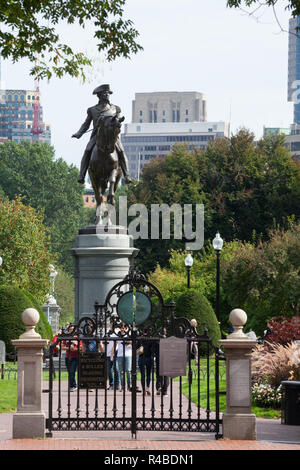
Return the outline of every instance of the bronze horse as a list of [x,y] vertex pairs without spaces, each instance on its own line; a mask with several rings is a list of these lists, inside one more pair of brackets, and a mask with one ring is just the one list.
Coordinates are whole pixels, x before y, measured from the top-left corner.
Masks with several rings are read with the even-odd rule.
[[97,128],[96,143],[92,151],[89,166],[89,174],[91,182],[95,195],[97,205],[96,216],[97,223],[99,223],[98,215],[100,207],[103,202],[103,196],[108,187],[107,204],[115,205],[114,195],[121,177],[122,175],[122,171],[119,164],[118,155],[115,147],[121,128],[121,124],[124,120],[124,117],[120,118],[117,116],[101,116],[99,119]]

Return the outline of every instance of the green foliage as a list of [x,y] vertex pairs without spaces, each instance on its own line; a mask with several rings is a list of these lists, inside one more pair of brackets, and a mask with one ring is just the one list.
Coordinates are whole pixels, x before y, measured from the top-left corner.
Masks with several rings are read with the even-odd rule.
[[[34,300],[30,294],[19,288],[10,286],[9,287],[3,286],[0,289],[0,339],[6,343],[6,350],[8,353],[13,351],[13,347],[10,340],[18,339],[20,335],[25,332],[25,327],[21,318],[22,312],[27,308],[36,308],[37,304],[36,300]],[[46,324],[47,322],[43,311],[39,307],[40,320],[35,330],[45,339],[52,339],[52,332]]]
[[[184,262],[187,252],[181,251],[170,250],[169,268],[163,268],[158,265],[153,273],[149,274],[149,280],[158,286],[164,297],[169,300],[173,299],[177,305],[177,299],[183,292],[188,291],[187,286],[187,272]],[[216,308],[216,254],[210,242],[208,245],[198,252],[193,253],[194,262],[190,274],[190,280],[191,288],[197,291],[206,297],[214,309]],[[229,325],[228,320],[229,314],[233,307],[227,294],[227,291],[221,282],[220,289],[220,320],[223,330],[227,332]],[[235,241],[224,244],[220,260],[221,274],[223,263],[230,263],[234,257],[240,243]]]
[[49,265],[57,258],[49,250],[49,237],[45,226],[39,213],[30,207],[22,204],[19,199],[11,201],[5,200],[0,203],[0,252],[3,259],[3,263],[0,270],[0,284],[5,285],[13,285],[31,292],[38,302],[43,303],[50,287],[49,274]]
[[50,78],[53,74],[60,78],[66,74],[75,77],[80,76],[85,80],[84,67],[92,65],[91,59],[82,52],[76,52],[67,44],[61,43],[57,28],[58,23],[64,21],[66,25],[76,24],[83,28],[88,25],[89,29],[94,29],[94,37],[97,41],[98,51],[106,53],[106,61],[112,61],[119,57],[129,58],[131,53],[136,53],[143,48],[135,42],[139,33],[132,27],[132,21],[124,19],[124,6],[127,0],[116,0],[112,1],[100,0],[87,1],[83,0],[61,1],[50,1],[31,0],[19,2],[2,2],[0,14],[0,21],[3,26],[0,36],[0,47],[2,57],[12,59],[14,63],[25,57],[34,63],[38,53],[39,57],[39,65],[31,70],[32,74],[38,72],[40,77]]
[[[176,240],[173,214],[170,218],[170,239],[162,237],[162,217],[160,214],[159,225],[159,239],[155,239],[150,235],[153,228],[153,221],[151,221],[151,206],[155,204],[159,205],[166,204],[171,208],[172,204],[180,204],[183,213],[184,204],[193,204],[192,217],[193,223],[191,229],[195,231],[195,204],[206,204],[207,198],[203,192],[200,180],[199,169],[197,158],[195,154],[187,151],[187,147],[183,145],[173,145],[171,153],[164,158],[154,159],[144,166],[143,170],[142,179],[137,185],[129,188],[128,193],[128,206],[139,203],[144,204],[148,210],[148,239],[140,239],[135,241],[135,246],[140,249],[140,253],[136,259],[136,265],[143,272],[148,273],[156,268],[157,263],[162,267],[168,266],[170,250],[181,250],[185,248],[185,241],[181,238]],[[209,209],[205,213],[206,223],[209,223]]]
[[184,232],[182,239],[174,239],[174,222],[171,226],[171,240],[163,239],[161,227],[158,240],[150,239],[151,227],[150,210],[152,204],[179,204],[183,212],[184,204],[193,204],[193,230],[195,230],[195,204],[204,204],[204,240],[212,240],[218,230],[227,243],[234,240],[258,243],[262,240],[268,240],[270,229],[279,226],[288,228],[290,219],[298,220],[300,216],[300,165],[292,159],[289,151],[285,148],[283,135],[265,136],[256,146],[254,142],[254,135],[243,128],[229,139],[218,139],[212,142],[205,151],[195,150],[190,153],[184,145],[173,146],[171,153],[164,158],[154,159],[144,166],[141,182],[128,190],[128,205],[139,203],[147,205],[149,217],[148,224],[149,240],[137,240],[134,245],[141,250],[137,260],[137,265],[145,274],[155,270],[157,263],[162,267],[169,267],[171,250],[185,250]]
[[61,308],[60,317],[60,325],[65,325],[66,322],[74,322],[75,298],[75,292],[74,279],[72,275],[62,269],[63,268],[58,267],[57,270],[58,273],[55,279],[55,296],[57,303]]
[[[209,338],[216,347],[221,337],[219,325],[212,307],[206,297],[197,291],[192,289],[189,289],[178,297],[176,307],[176,317],[184,317],[190,320],[192,319],[196,319],[198,324],[197,327],[198,334],[204,334],[204,330],[207,329]],[[201,349],[205,354],[206,348],[201,345]]]
[[71,272],[73,271],[73,260],[69,250],[72,246],[79,227],[83,225],[88,221],[89,213],[84,210],[82,197],[83,189],[77,182],[79,171],[74,165],[68,165],[62,158],[54,160],[54,149],[46,143],[30,143],[25,141],[18,144],[11,141],[0,146],[0,186],[9,199],[13,199],[17,196],[21,196],[23,203],[42,212],[45,225],[50,229],[52,251],[59,253],[58,262]]
[[[230,241],[236,239],[244,241],[252,241],[253,231],[267,240],[269,230],[278,224],[285,227],[288,217],[293,215],[300,218],[300,194],[299,190],[300,178],[300,166],[292,160],[290,153],[284,146],[284,139],[282,135],[266,136],[255,147],[254,140],[254,135],[245,129],[241,129],[237,134],[229,139],[218,139],[209,146],[206,152],[199,152],[199,169],[204,191],[209,201],[209,206],[213,212],[212,221],[212,226],[220,232],[225,240]],[[208,231],[208,238],[212,238],[214,234]]]
[[238,306],[246,311],[248,315],[248,327],[255,331],[257,335],[262,335],[267,322],[270,318],[283,315],[289,317],[299,313],[300,299],[299,271],[300,261],[299,255],[300,251],[300,225],[294,225],[288,230],[275,230],[270,233],[270,241],[260,242],[257,246],[241,243],[236,251],[233,259],[229,262],[223,262],[223,278],[222,282],[232,306]]

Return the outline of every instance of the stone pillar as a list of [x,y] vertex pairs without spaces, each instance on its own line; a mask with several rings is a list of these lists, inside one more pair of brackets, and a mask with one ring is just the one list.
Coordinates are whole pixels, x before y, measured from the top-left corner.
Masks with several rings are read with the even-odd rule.
[[56,302],[56,299],[52,296],[50,296],[47,302],[42,307],[44,312],[47,319],[50,324],[52,331],[54,335],[58,332],[59,328],[59,323],[61,308]]
[[26,328],[26,332],[21,335],[18,340],[13,340],[12,343],[17,349],[18,355],[18,386],[17,411],[13,416],[13,438],[45,438],[45,415],[42,411],[42,371],[43,349],[49,341],[41,338],[41,336],[34,330],[40,318],[38,311],[32,308],[27,308],[22,314],[22,320]]
[[133,238],[127,234],[127,230],[123,227],[115,226],[109,227],[105,232],[102,226],[92,226],[80,229],[75,241],[75,246],[71,251],[75,259],[75,321],[77,321],[83,316],[92,316],[94,313],[94,303],[104,304],[106,297],[109,292],[116,284],[124,279],[133,263],[133,259],[137,254],[139,250],[133,247]]
[[232,324],[234,329],[233,333],[229,334],[226,340],[221,340],[220,343],[225,349],[226,361],[226,411],[223,415],[223,437],[232,440],[256,440],[256,417],[251,411],[251,354],[256,342],[248,338],[243,332],[243,327],[247,320],[247,315],[243,310],[235,309],[230,314],[229,319]]

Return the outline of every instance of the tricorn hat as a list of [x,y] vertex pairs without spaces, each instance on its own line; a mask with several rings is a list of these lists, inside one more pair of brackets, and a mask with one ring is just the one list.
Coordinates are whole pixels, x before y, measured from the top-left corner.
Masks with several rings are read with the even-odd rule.
[[114,93],[110,90],[110,86],[107,84],[103,84],[105,85],[101,85],[96,88],[93,92],[93,94],[99,95],[98,94],[100,93],[107,92],[111,94]]

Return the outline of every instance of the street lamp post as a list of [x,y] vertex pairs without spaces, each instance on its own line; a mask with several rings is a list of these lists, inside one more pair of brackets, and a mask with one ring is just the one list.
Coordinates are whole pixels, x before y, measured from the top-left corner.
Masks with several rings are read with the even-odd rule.
[[218,232],[215,237],[213,241],[213,246],[216,252],[217,258],[217,264],[216,283],[216,316],[219,323],[220,325],[220,253],[222,249],[223,245],[223,240]]
[[190,272],[191,268],[193,265],[193,258],[190,253],[189,253],[185,259],[185,265],[187,269],[187,288],[190,288]]

